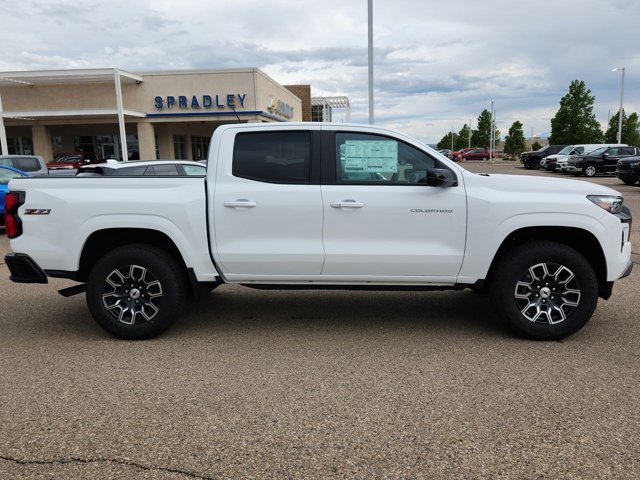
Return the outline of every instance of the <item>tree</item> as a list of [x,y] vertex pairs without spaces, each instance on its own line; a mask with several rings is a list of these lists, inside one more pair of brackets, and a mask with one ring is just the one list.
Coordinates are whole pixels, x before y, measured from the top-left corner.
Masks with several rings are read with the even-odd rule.
[[[478,126],[477,130],[474,130],[471,137],[471,142],[474,147],[490,148],[491,131],[492,121],[490,112],[485,108],[478,117]],[[493,126],[495,135],[496,143],[500,137],[500,132],[495,127],[495,122],[493,122]]]
[[458,133],[456,143],[456,150],[459,150],[463,148],[469,147],[471,132],[469,126],[465,123],[461,130]]
[[504,153],[513,154],[517,155],[524,151],[525,151],[525,139],[523,131],[523,124],[519,121],[515,121],[509,129],[509,133],[505,140],[504,149]]
[[534,141],[531,147],[532,152],[533,151],[536,151],[543,147],[542,146],[538,141]]
[[[640,145],[640,120],[637,113],[631,113],[628,117],[623,108],[622,137],[622,143],[635,146]],[[619,125],[619,110],[610,120],[605,136],[606,143],[617,143],[617,136]]]
[[570,85],[568,93],[561,98],[559,109],[551,120],[551,135],[549,139],[549,144],[561,144],[596,143],[602,142],[604,136],[599,123],[596,119],[593,110],[595,96],[590,95],[591,91],[586,86],[584,81],[574,80]]
[[437,147],[439,149],[452,149],[452,134],[453,136],[453,147],[455,148],[457,140],[458,135],[455,133],[449,132],[438,142]]

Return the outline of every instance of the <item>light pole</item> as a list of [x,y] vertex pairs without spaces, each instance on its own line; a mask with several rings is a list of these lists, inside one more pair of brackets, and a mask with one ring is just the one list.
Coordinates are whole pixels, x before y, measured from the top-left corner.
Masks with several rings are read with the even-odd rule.
[[494,127],[493,129],[494,121],[494,101],[491,101],[490,130],[490,136],[489,157],[490,161],[492,158],[492,147],[493,143]]
[[622,129],[623,107],[624,84],[625,72],[625,67],[619,67],[611,70],[614,71],[622,71],[621,80],[620,102],[619,117],[619,122],[617,138],[617,143],[622,143],[621,140]]
[[369,124],[374,125],[374,101],[373,78],[373,0],[368,0],[368,71],[369,115]]

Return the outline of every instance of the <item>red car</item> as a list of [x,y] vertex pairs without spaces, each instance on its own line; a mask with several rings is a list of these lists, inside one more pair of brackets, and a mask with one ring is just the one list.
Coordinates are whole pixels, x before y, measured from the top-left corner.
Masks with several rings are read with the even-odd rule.
[[490,157],[490,151],[487,149],[472,149],[462,154],[463,160],[488,160]]
[[57,155],[54,161],[47,164],[47,168],[50,170],[71,170],[80,168],[82,166],[99,163],[104,163],[103,159],[99,158],[97,154],[93,152],[78,152],[74,153],[69,153]]
[[451,152],[450,154],[450,158],[457,162],[461,161],[463,157],[464,154],[475,149],[471,148],[463,148],[459,150]]

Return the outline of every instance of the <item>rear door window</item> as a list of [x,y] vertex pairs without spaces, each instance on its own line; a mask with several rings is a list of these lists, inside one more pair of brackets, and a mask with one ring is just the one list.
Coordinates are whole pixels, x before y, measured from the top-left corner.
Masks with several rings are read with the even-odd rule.
[[270,183],[310,184],[311,132],[305,131],[267,132],[238,133],[235,138],[233,157],[232,174],[237,177]]
[[157,165],[149,166],[146,172],[145,171],[145,176],[151,175],[160,176],[177,176],[181,174],[175,164],[168,164],[166,165]]
[[140,176],[145,174],[146,166],[137,166],[133,167],[130,167],[114,169],[113,176]]
[[206,174],[206,167],[202,166],[188,165],[183,165],[185,164],[181,165],[184,170],[186,175],[189,176],[205,176]]

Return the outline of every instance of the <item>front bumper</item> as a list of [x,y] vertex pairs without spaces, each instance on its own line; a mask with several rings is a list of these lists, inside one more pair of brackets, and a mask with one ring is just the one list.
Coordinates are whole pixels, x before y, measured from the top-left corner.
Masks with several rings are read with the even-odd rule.
[[578,166],[572,165],[566,165],[565,170],[565,171],[572,172],[581,172],[582,170],[582,168]]
[[637,182],[639,179],[639,174],[634,172],[630,170],[621,171],[617,170],[615,172],[616,177],[621,180],[631,182]]
[[11,273],[10,280],[16,283],[39,283],[44,284],[48,283],[47,275],[41,267],[27,254],[17,253],[12,252],[6,255],[4,260]]

